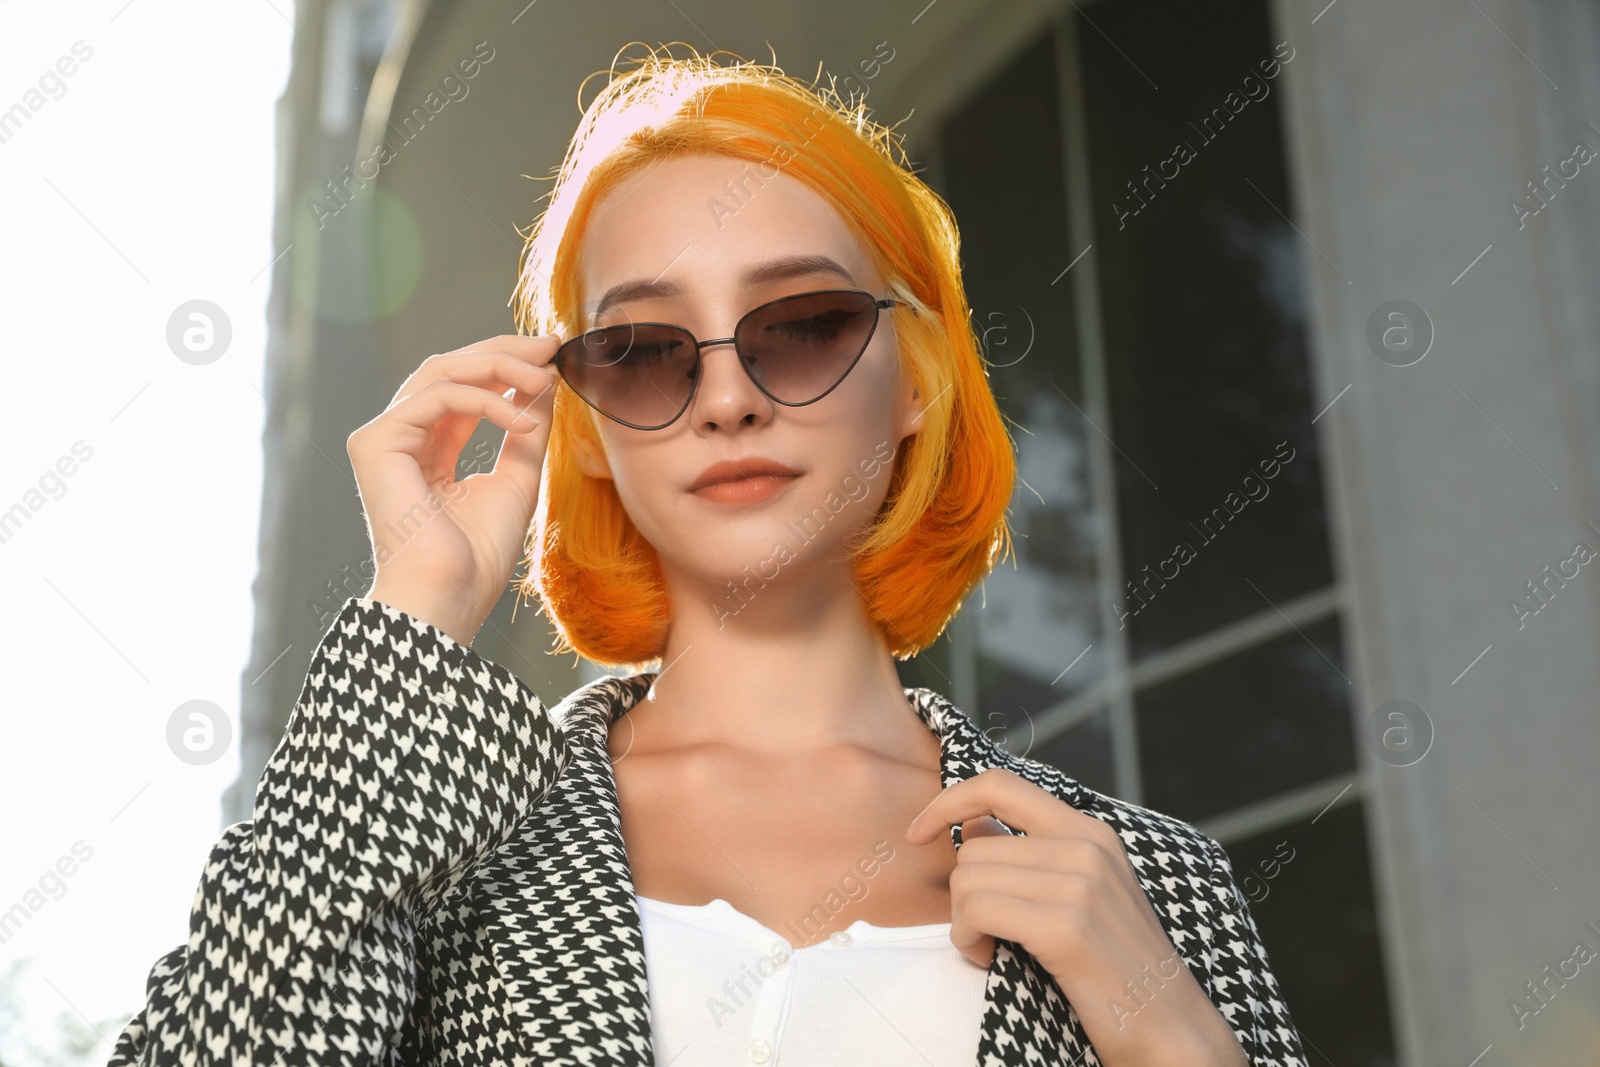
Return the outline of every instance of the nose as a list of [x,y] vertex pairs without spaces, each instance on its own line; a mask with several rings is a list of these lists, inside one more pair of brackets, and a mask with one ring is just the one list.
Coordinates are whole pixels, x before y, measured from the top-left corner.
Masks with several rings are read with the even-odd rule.
[[732,341],[706,345],[701,350],[700,377],[688,416],[697,430],[703,434],[719,428],[725,430],[746,423],[754,424],[770,419],[774,412],[773,402],[756,386],[740,360]]

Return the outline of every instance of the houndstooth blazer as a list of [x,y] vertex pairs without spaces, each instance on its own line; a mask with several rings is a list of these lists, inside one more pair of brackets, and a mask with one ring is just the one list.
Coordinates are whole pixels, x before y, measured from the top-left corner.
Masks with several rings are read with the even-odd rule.
[[[118,1036],[111,1065],[402,1065],[496,1067],[654,1064],[642,936],[606,741],[609,723],[640,701],[655,674],[600,678],[548,710],[520,680],[428,624],[372,600],[347,601],[314,653],[302,693],[260,780],[251,820],[227,826],[211,850],[192,906],[188,942],[159,958],[149,973],[145,1005]],[[1255,1067],[1306,1065],[1301,1046],[1226,854],[1213,840],[1186,824],[1094,792],[1048,765],[1010,754],[991,742],[964,713],[930,688],[907,688],[907,697],[941,744],[941,781],[947,786],[995,766],[1009,769],[1118,830],[1136,874],[1182,959],[1233,1028]],[[986,985],[978,1060],[980,1066],[1099,1063],[1060,987],[1020,944],[998,938]]]

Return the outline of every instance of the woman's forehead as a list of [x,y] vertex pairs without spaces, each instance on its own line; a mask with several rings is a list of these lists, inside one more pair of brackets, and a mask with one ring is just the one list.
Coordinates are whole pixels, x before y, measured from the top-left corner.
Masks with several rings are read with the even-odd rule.
[[[878,279],[870,256],[838,211],[821,196],[791,176],[742,159],[699,153],[671,158],[632,175],[602,195],[591,214],[580,250],[580,280],[584,314],[594,314],[615,287],[635,288],[642,295],[665,297],[691,295],[696,287],[759,289],[801,274],[784,261],[830,261],[844,271],[814,270],[807,277],[832,277],[828,284],[872,289]],[[651,292],[649,287],[675,282],[679,289]]]

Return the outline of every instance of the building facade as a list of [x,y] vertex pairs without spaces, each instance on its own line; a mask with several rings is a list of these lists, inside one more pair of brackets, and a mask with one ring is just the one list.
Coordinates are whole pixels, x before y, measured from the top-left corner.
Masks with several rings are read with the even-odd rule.
[[[343,444],[424,356],[513,329],[508,306],[521,240],[578,118],[576,86],[632,39],[721,48],[832,83],[898,129],[921,174],[956,210],[972,313],[1018,446],[1017,553],[990,576],[936,647],[901,666],[904,680],[944,691],[1013,749],[1059,765],[1091,786],[1195,822],[1227,845],[1314,1062],[1350,1065],[1567,1062],[1600,1046],[1600,985],[1579,948],[1599,952],[1600,856],[1584,830],[1600,817],[1600,580],[1586,563],[1600,551],[1600,175],[1600,12],[1593,3],[1178,3],[1173,0],[855,5],[617,5],[611,12],[547,5],[302,0],[295,67],[280,117],[282,158],[268,394],[267,473],[254,655],[246,680],[290,650],[261,683],[243,687],[243,775],[225,803],[225,822],[248,817],[254,781],[283,728],[328,611],[367,588],[366,538]],[[555,703],[596,671],[549,655],[549,626],[506,598],[475,645]],[[464,465],[493,460],[487,436],[468,445]]]

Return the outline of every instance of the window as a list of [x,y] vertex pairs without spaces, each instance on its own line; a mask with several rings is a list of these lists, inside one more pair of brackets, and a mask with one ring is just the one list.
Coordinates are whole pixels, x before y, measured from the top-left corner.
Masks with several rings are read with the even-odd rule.
[[1005,747],[1056,765],[1092,787],[1196,823],[1228,848],[1310,1055],[1349,1067],[1395,1063],[1344,654],[1340,590],[1333,575],[1309,372],[1304,303],[1279,108],[1281,53],[1263,0],[1197,5],[1165,0],[1077,3],[941,117],[928,175],[961,221],[968,298],[991,365],[991,381],[1017,438],[1020,482],[1011,508],[1018,558],[994,570],[938,645],[901,667],[905,683],[948,691]]

